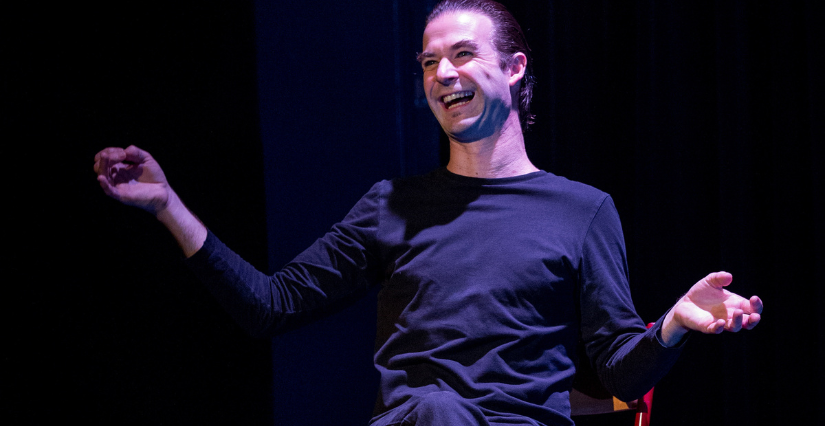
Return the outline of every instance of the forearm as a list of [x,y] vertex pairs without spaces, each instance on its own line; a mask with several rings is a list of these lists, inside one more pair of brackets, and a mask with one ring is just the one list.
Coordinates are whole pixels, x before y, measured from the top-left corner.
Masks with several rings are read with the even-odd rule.
[[665,319],[661,318],[652,328],[643,333],[632,336],[625,336],[614,344],[614,349],[601,361],[597,361],[597,369],[603,384],[612,394],[625,401],[638,398],[655,385],[670,369],[676,361],[681,351],[681,346],[668,347],[663,344],[661,327]]
[[156,214],[156,218],[170,231],[187,258],[192,256],[202,247],[207,235],[207,230],[205,226],[182,202],[175,192],[169,187],[169,198],[165,207]]
[[[184,261],[197,277],[244,330],[252,336],[261,337],[292,329],[332,312],[347,304],[365,292],[371,282],[364,274],[365,258],[358,259],[358,250],[339,254],[330,253],[329,249],[336,246],[319,240],[273,276],[264,274],[225,245],[214,235],[208,232],[202,248]],[[347,260],[355,260],[359,265],[343,265]],[[334,255],[335,259],[329,259],[330,254]],[[332,264],[340,266],[335,269]]]
[[246,332],[253,336],[260,337],[271,334],[272,329],[278,328],[283,318],[283,301],[288,299],[282,291],[283,287],[247,262],[221,242],[217,237],[207,232],[207,236],[201,248],[193,255],[185,259],[185,263],[189,266],[194,274],[206,287],[214,295],[216,299]]
[[346,218],[280,270],[272,275],[264,274],[229,248],[203,226],[191,213],[173,214],[177,210],[170,208],[163,218],[179,229],[176,233],[185,253],[194,253],[186,258],[186,263],[216,298],[246,331],[253,336],[264,336],[293,328],[334,311],[365,292],[370,285],[378,281],[379,275],[386,268],[380,267],[372,254],[380,251],[374,246],[378,215],[376,192],[371,191],[357,204]]

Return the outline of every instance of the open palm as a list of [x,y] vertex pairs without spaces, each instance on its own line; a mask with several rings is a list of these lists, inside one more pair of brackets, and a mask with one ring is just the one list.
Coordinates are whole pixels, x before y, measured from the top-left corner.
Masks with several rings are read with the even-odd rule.
[[724,288],[732,282],[732,275],[726,272],[716,272],[710,274],[695,284],[682,298],[674,308],[674,318],[685,328],[708,333],[719,333],[725,330],[735,332],[743,328],[748,329],[755,327],[760,320],[763,307],[762,301],[756,296],[746,299],[734,293],[728,291]]

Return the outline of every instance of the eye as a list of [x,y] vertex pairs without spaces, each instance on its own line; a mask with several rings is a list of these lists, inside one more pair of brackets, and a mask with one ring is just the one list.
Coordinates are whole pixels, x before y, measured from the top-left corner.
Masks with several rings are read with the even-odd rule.
[[468,58],[473,56],[473,53],[469,51],[461,51],[457,53],[456,58]]
[[437,63],[437,61],[433,60],[423,60],[421,64],[423,69],[430,69],[434,67]]

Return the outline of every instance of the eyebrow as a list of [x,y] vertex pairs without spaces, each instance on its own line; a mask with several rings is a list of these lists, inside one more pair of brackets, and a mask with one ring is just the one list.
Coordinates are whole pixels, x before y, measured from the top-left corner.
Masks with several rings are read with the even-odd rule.
[[[478,50],[479,46],[476,42],[470,39],[466,39],[458,41],[451,46],[450,50],[458,50],[464,48],[468,48],[472,50]],[[417,54],[416,59],[419,62],[426,58],[431,58],[436,56],[434,52],[425,51]]]

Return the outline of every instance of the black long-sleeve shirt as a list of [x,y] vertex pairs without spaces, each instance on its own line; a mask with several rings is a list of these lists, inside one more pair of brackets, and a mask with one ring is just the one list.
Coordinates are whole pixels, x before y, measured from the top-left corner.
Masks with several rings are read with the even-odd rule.
[[492,421],[524,416],[546,424],[570,424],[568,393],[576,371],[577,343],[580,339],[605,388],[626,401],[641,396],[669,369],[681,350],[663,347],[658,338],[659,324],[648,331],[636,313],[629,294],[624,242],[618,216],[609,195],[588,186],[544,172],[503,179],[467,178],[441,169],[423,176],[379,182],[356,204],[347,217],[275,275],[264,275],[239,258],[210,233],[203,248],[187,261],[241,325],[255,335],[266,335],[284,327],[292,327],[358,295],[372,285],[380,285],[375,363],[381,377],[376,415],[397,406],[411,397],[447,389],[478,405]]

